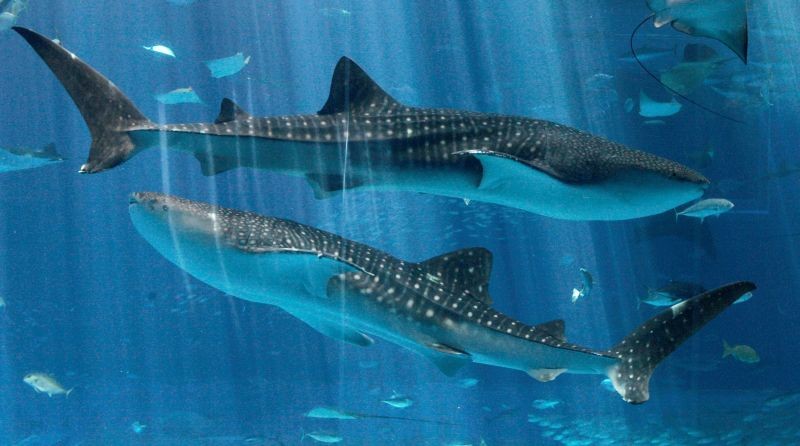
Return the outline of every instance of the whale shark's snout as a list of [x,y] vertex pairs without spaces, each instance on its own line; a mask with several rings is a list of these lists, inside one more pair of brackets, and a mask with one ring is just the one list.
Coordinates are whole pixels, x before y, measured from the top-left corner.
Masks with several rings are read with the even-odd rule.
[[220,225],[216,207],[207,204],[195,202],[180,198],[153,192],[138,192],[131,195],[129,199],[129,212],[133,223],[137,230],[150,242],[161,250],[166,249],[170,251],[179,250],[181,245],[201,243],[205,245],[218,245],[224,241],[224,228]]

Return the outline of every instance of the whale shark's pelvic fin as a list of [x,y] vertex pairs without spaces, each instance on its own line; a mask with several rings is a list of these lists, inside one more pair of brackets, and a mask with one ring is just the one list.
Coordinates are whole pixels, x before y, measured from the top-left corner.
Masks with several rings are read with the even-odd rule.
[[737,282],[701,294],[674,305],[642,324],[607,353],[621,360],[606,372],[616,390],[626,402],[638,404],[649,400],[649,381],[652,373],[658,364],[687,339],[743,295],[755,289],[755,284],[748,282]]
[[80,169],[80,173],[94,173],[113,167],[123,162],[133,154],[136,146],[126,132],[134,128],[151,128],[155,127],[112,82],[60,45],[37,33],[22,27],[12,28],[23,37],[49,67],[70,95],[83,117],[91,133],[92,141],[88,160]]

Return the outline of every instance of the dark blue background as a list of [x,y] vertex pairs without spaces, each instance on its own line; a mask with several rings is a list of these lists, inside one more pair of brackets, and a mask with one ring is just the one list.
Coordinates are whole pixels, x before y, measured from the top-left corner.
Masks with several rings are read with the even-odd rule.
[[[187,7],[162,1],[32,1],[19,23],[53,37],[114,81],[151,119],[161,122],[211,122],[223,97],[232,97],[255,115],[315,112],[325,102],[332,68],[341,55],[352,57],[397,99],[419,106],[443,106],[551,119],[689,164],[691,152],[713,146],[714,162],[701,170],[715,183],[728,180],[739,186],[724,196],[738,205],[733,212],[704,222],[680,220],[695,233],[695,244],[673,237],[648,237],[645,230],[654,219],[605,223],[559,221],[484,204],[414,194],[353,192],[325,201],[315,200],[305,181],[248,169],[205,178],[191,156],[152,148],[112,171],[90,176],[76,174],[88,151],[90,137],[74,104],[32,50],[13,32],[0,33],[0,147],[41,146],[52,141],[69,160],[57,166],[0,175],[0,294],[8,304],[0,313],[0,443],[10,444],[36,433],[43,444],[75,444],[82,439],[114,438],[113,442],[147,442],[158,422],[175,410],[195,412],[213,421],[201,434],[277,437],[292,445],[308,430],[336,430],[336,424],[303,419],[302,413],[317,405],[332,405],[360,412],[448,420],[462,427],[383,421],[342,422],[339,430],[350,444],[375,444],[393,439],[402,444],[441,444],[460,438],[502,445],[541,441],[538,428],[524,419],[534,398],[562,399],[558,411],[595,419],[658,420],[652,434],[674,425],[671,415],[689,422],[702,420],[712,398],[747,414],[765,397],[799,388],[795,355],[797,334],[798,176],[769,177],[783,162],[798,163],[797,36],[785,32],[799,17],[780,0],[765,1],[751,7],[751,66],[730,61],[728,70],[745,73],[767,63],[775,66],[770,107],[733,108],[705,88],[692,97],[747,122],[740,126],[687,105],[663,125],[644,125],[639,115],[625,113],[622,102],[642,89],[658,93],[659,87],[634,65],[617,60],[627,49],[629,32],[649,12],[642,1],[289,1],[201,0]],[[495,253],[491,289],[497,307],[529,323],[565,318],[569,340],[597,348],[609,347],[656,310],[637,306],[637,297],[670,279],[696,281],[710,288],[736,280],[754,280],[760,287],[751,301],[731,308],[663,364],[651,381],[652,402],[631,408],[598,384],[602,377],[568,375],[543,385],[520,373],[475,365],[458,374],[481,379],[476,389],[463,390],[422,358],[383,342],[364,350],[327,339],[277,309],[227,297],[187,276],[160,256],[134,231],[127,214],[127,194],[145,190],[161,191],[315,225],[414,261],[468,246],[485,246]],[[239,52],[252,55],[252,63],[236,76],[212,80],[202,61]],[[21,379],[31,371],[49,372],[75,391],[67,399],[36,394]],[[754,366],[720,358],[723,340],[754,346],[763,360]],[[153,95],[192,85],[206,104],[160,106]],[[649,24],[636,41],[666,47],[691,41],[671,29],[654,30]],[[579,285],[578,267],[588,268],[597,280],[593,295],[575,304],[569,302],[571,288]],[[394,390],[413,396],[416,405],[402,412],[379,403]],[[177,59],[160,58],[140,47],[158,42],[172,47]],[[152,427],[138,438],[128,427],[135,419]],[[590,79],[601,72],[614,77],[598,89]],[[363,369],[358,361],[378,361],[375,368]]]

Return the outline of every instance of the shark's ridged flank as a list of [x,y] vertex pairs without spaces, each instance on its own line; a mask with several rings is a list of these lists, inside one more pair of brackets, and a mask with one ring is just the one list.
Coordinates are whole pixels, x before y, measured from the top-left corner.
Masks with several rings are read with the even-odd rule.
[[524,371],[542,382],[552,380],[562,373],[606,374],[625,401],[638,404],[649,399],[649,378],[656,366],[684,341],[741,296],[755,288],[750,282],[738,282],[688,299],[642,324],[609,351],[598,351],[568,342],[561,319],[531,326],[495,310],[488,293],[491,254],[483,248],[467,248],[419,263],[404,261],[376,249],[303,224],[155,193],[139,193],[132,195],[130,211],[135,227],[161,254],[203,282],[242,299],[279,306],[323,334],[358,345],[369,346],[377,336],[427,357],[441,370],[450,376],[470,361]]
[[212,123],[154,125],[146,119],[116,87],[70,52],[41,35],[22,28],[15,28],[36,50],[67,89],[89,125],[93,140],[89,158],[80,171],[91,173],[111,168],[130,158],[138,150],[156,146],[190,152],[199,160],[203,174],[212,175],[245,166],[306,178],[319,198],[328,197],[345,189],[402,190],[494,203],[557,218],[576,220],[617,220],[641,217],[665,211],[700,197],[709,183],[704,176],[680,164],[558,123],[529,118],[449,109],[424,108],[407,105],[390,96],[362,68],[346,57],[341,58],[333,73],[329,97],[317,114],[254,117],[228,99],[222,101],[219,117]]

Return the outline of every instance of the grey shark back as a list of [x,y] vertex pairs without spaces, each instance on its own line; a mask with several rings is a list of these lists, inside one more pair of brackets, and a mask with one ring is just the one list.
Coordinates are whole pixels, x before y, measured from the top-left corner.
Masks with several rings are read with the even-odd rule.
[[366,245],[299,223],[155,193],[136,193],[131,200],[130,213],[136,228],[162,255],[198,279],[236,297],[280,307],[324,335],[362,346],[371,345],[375,336],[427,357],[442,371],[450,376],[470,361],[523,371],[541,381],[551,381],[562,373],[607,374],[625,401],[638,404],[649,399],[649,379],[657,365],[683,342],[740,297],[756,288],[749,282],[738,282],[691,298],[646,321],[610,350],[594,350],[568,341],[562,319],[531,326],[494,309],[488,289],[492,254],[483,248],[467,248],[417,263],[405,261]]

